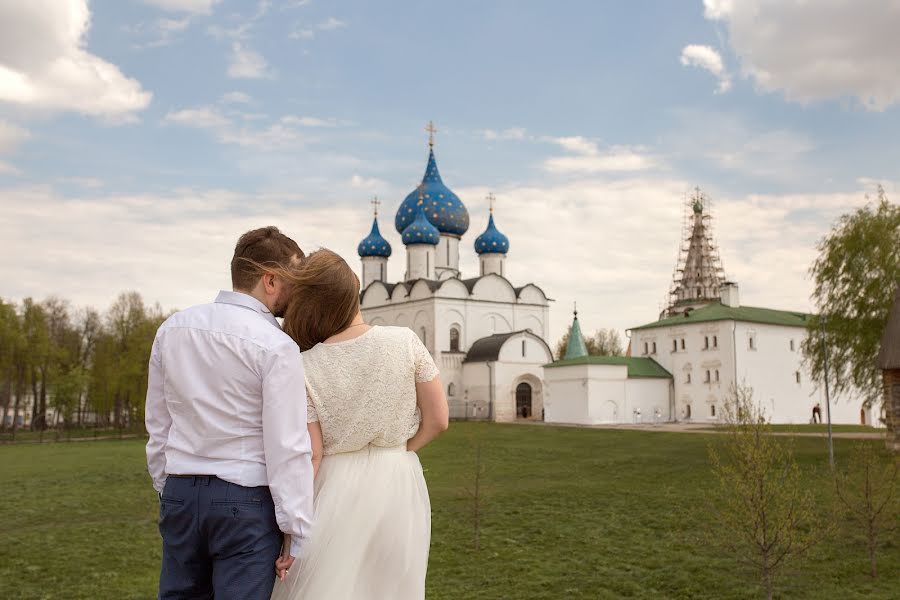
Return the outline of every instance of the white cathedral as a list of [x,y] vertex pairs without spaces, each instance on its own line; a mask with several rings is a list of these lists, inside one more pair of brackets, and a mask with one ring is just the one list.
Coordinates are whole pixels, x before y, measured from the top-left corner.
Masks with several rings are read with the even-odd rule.
[[[406,271],[402,282],[388,282],[385,275],[392,248],[379,231],[377,209],[370,234],[357,246],[362,263],[361,310],[369,324],[405,326],[415,330],[435,359],[446,388],[452,418],[504,421],[526,419],[568,424],[587,424],[680,421],[718,422],[730,389],[735,382],[748,385],[773,423],[806,423],[811,419],[813,406],[820,404],[823,419],[827,408],[822,390],[811,379],[800,352],[809,314],[740,305],[737,283],[726,281],[713,239],[708,199],[698,190],[687,203],[683,243],[667,306],[658,320],[628,330],[630,341],[626,357],[588,356],[576,312],[565,355],[555,362],[549,343],[549,298],[536,283],[514,284],[506,278],[505,262],[511,244],[495,225],[493,208],[484,231],[474,241],[480,273],[466,278],[459,269],[459,245],[470,227],[467,208],[441,180],[434,154],[433,129],[429,123],[429,154],[424,178],[399,206],[394,223],[406,249]],[[855,399],[831,398],[832,422],[876,424],[871,412]]]
[[475,250],[479,258],[480,274],[465,278],[459,268],[459,246],[469,227],[469,214],[460,199],[442,182],[435,159],[432,135],[429,139],[429,157],[421,183],[403,200],[395,216],[395,226],[406,249],[406,271],[402,282],[386,282],[387,263],[393,251],[378,229],[377,210],[370,234],[357,246],[362,263],[361,309],[368,324],[406,326],[415,331],[435,358],[447,393],[452,417],[509,421],[517,418],[538,419],[543,418],[543,366],[554,360],[546,339],[549,334],[549,300],[541,288],[532,283],[516,286],[506,278],[505,264],[510,245],[507,237],[496,228],[492,211],[484,232],[475,239]]

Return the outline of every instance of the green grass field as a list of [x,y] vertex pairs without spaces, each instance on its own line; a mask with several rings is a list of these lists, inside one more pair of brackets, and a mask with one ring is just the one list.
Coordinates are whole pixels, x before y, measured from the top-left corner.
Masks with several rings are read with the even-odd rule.
[[[707,542],[704,533],[710,526],[708,491],[713,484],[707,461],[707,445],[723,436],[527,426],[454,423],[446,435],[422,453],[434,514],[428,585],[428,599],[758,598],[762,596],[728,557]],[[154,599],[161,547],[156,529],[157,501],[146,474],[141,440],[0,446],[0,480],[6,500],[0,508],[0,599]],[[780,582],[777,597],[819,599],[896,598],[896,574],[900,572],[900,531],[880,553],[880,580],[870,580],[862,541],[852,536],[826,541]],[[474,435],[482,435],[488,496],[480,551],[474,551],[466,488],[472,473]],[[828,485],[824,439],[796,438],[796,452],[810,483],[822,489],[823,519],[827,518]],[[850,447],[850,441],[836,440],[836,457],[840,462]]]

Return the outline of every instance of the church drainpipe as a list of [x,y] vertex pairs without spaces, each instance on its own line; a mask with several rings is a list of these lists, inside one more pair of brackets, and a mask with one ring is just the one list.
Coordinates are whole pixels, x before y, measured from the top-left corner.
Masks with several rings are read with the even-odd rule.
[[489,421],[493,421],[494,409],[494,368],[494,364],[491,362],[486,362],[489,372]]
[[737,382],[737,375],[738,371],[737,366],[736,341],[736,331],[737,321],[733,321],[733,356],[734,372],[734,376],[733,385],[736,393],[738,383]]

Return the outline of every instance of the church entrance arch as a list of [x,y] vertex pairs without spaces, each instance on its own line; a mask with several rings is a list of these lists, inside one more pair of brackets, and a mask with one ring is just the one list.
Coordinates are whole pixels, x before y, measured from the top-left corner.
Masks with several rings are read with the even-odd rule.
[[516,414],[517,418],[531,418],[533,409],[532,402],[532,386],[526,382],[520,382],[516,388]]

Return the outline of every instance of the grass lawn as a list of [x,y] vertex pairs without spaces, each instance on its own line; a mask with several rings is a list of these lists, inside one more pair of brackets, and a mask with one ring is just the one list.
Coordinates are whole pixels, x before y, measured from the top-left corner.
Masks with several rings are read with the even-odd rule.
[[[434,514],[428,585],[429,600],[447,599],[758,598],[763,594],[744,578],[731,559],[706,541],[703,533],[710,525],[707,492],[713,482],[707,463],[707,443],[720,441],[721,436],[508,425],[453,423],[447,435],[420,453],[430,489]],[[142,441],[118,441],[0,446],[0,479],[6,500],[0,508],[0,599],[154,599],[161,548],[156,527],[157,501],[145,470]],[[863,542],[855,537],[829,540],[779,582],[778,597],[815,599],[896,598],[896,574],[900,572],[900,532],[880,553],[880,580],[869,580]],[[482,435],[488,498],[480,551],[474,551],[466,488],[473,471],[473,436]],[[824,496],[831,491],[824,474],[827,461],[823,439],[797,438],[795,448],[810,483],[824,489],[822,516],[827,519]],[[852,442],[836,440],[836,456],[840,463]]]

